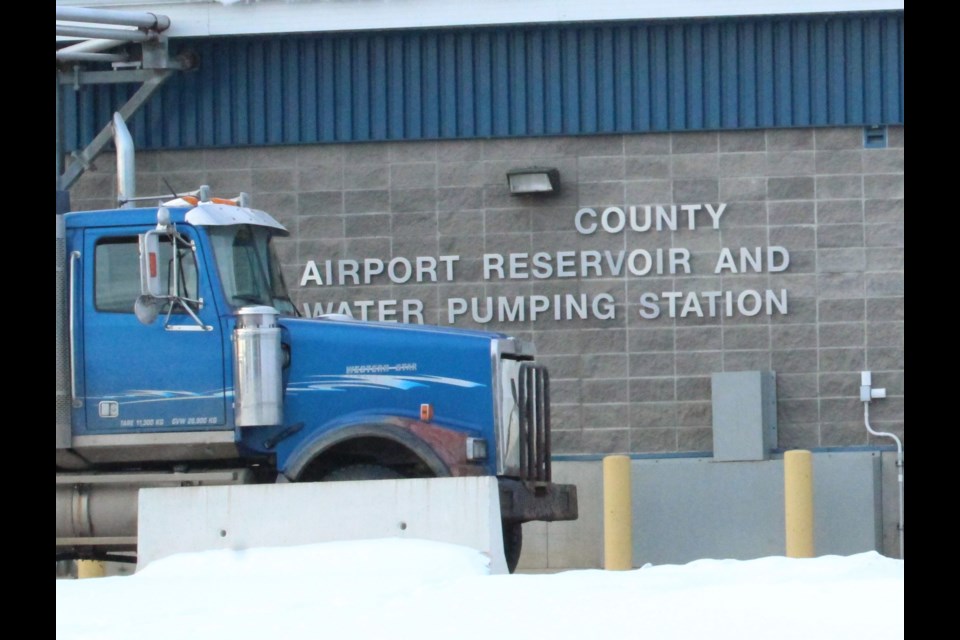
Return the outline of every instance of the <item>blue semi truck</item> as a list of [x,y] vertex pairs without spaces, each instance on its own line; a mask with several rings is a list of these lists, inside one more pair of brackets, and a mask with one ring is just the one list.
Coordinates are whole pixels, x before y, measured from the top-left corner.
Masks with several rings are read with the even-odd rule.
[[419,325],[359,321],[342,317],[301,318],[288,295],[272,240],[288,233],[272,216],[249,206],[245,199],[217,200],[203,187],[192,197],[179,196],[157,206],[67,213],[69,196],[57,191],[57,558],[131,559],[136,547],[137,491],[149,487],[486,475],[498,477],[506,559],[511,572],[519,559],[522,522],[577,519],[576,487],[551,482],[549,376],[527,343],[502,334]]

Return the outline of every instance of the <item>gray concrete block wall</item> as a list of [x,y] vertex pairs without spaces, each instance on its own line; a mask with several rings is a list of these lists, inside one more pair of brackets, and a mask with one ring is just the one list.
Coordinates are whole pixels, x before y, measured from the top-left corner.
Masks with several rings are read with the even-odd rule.
[[[476,321],[467,312],[454,326],[499,330],[532,339],[552,371],[556,454],[708,452],[712,449],[709,380],[712,372],[769,369],[777,373],[779,446],[808,448],[876,444],[863,427],[858,392],[859,371],[872,369],[876,386],[886,387],[890,397],[871,406],[873,426],[903,436],[903,128],[891,128],[886,149],[866,149],[861,128],[805,129],[274,147],[138,153],[138,192],[161,193],[164,179],[180,191],[208,182],[216,193],[250,192],[256,207],[269,211],[292,231],[278,244],[294,300],[300,308],[370,299],[419,300],[425,322],[447,325],[449,298],[477,299],[481,319],[487,298],[539,295],[611,300],[614,318],[553,319],[552,310],[535,321]],[[691,272],[514,280],[483,277],[483,253],[688,249]],[[396,284],[381,277],[369,285],[299,286],[306,261],[429,256],[459,255],[454,281]],[[681,227],[675,231],[579,234],[573,220],[580,207],[726,203],[719,229]],[[664,315],[652,320],[641,315],[644,292],[787,290],[789,313],[667,318],[665,301],[656,303]],[[784,246],[790,253],[790,267],[782,273],[713,273],[721,248]],[[561,174],[561,193],[544,197],[508,195],[506,170],[526,166],[555,166]],[[71,192],[74,208],[112,207],[113,167],[110,157],[102,156]]]

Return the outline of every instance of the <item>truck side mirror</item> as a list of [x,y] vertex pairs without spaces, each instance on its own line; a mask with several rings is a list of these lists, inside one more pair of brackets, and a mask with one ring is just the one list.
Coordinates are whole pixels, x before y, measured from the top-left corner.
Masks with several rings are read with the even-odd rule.
[[147,295],[141,295],[136,299],[134,307],[134,312],[137,319],[144,325],[150,325],[155,321],[159,314],[161,307],[157,298]]
[[179,234],[173,225],[164,222],[166,210],[162,208],[158,214],[158,228],[139,235],[139,262],[141,294],[135,301],[134,312],[140,323],[150,325],[166,307],[167,320],[164,327],[170,329],[170,315],[176,307],[180,308],[196,322],[196,327],[187,329],[177,324],[177,330],[212,330],[197,315],[195,309],[202,307],[203,298],[187,298],[189,286],[197,287],[196,259],[191,255],[185,262],[189,273],[184,275],[180,254],[180,246],[192,251],[192,242]]
[[139,250],[141,285],[141,293],[145,296],[159,297],[167,294],[166,283],[161,280],[160,273],[160,242],[159,233],[155,231],[150,231],[139,236]]

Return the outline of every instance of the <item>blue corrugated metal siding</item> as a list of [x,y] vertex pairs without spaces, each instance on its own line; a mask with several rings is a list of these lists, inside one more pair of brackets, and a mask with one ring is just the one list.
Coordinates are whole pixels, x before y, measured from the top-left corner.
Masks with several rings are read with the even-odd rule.
[[[458,29],[211,39],[174,42],[173,49],[192,48],[202,58],[199,70],[174,76],[135,118],[131,128],[139,148],[178,148],[353,141],[553,135],[903,123],[903,13],[529,27]],[[68,150],[85,145],[136,87],[122,85],[63,88]]]

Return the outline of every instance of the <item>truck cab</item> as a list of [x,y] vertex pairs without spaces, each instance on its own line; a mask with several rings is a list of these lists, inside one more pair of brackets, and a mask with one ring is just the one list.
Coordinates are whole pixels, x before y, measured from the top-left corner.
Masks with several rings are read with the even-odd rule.
[[201,188],[199,197],[181,197],[154,207],[58,214],[57,557],[105,557],[135,549],[137,489],[152,486],[494,475],[499,479],[507,561],[512,571],[519,556],[521,522],[577,518],[576,487],[553,483],[550,474],[549,376],[528,344],[504,334],[385,322],[363,322],[340,316],[302,319],[288,294],[272,240],[288,233],[270,214],[247,206],[245,199],[213,199]]

